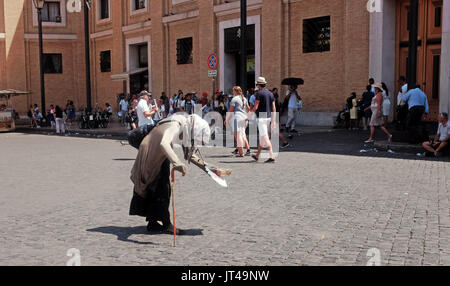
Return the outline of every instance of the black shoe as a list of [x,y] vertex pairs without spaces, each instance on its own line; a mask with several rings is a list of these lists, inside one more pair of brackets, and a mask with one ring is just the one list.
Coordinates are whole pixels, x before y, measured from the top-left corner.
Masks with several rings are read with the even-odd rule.
[[266,159],[265,163],[275,163],[275,160],[271,158],[267,160]]
[[298,133],[298,131],[294,129],[291,129],[290,132],[293,133]]
[[248,152],[245,153],[245,156],[250,156],[251,154],[251,150],[250,149],[246,151]]
[[237,150],[236,148],[232,153],[233,155],[237,155],[239,152],[238,148]]
[[165,228],[164,226],[155,221],[151,222],[149,222],[147,226],[147,230],[150,232],[160,232],[164,230]]
[[260,159],[255,155],[250,156],[256,161],[257,161]]
[[[164,233],[173,235],[174,233],[174,228],[172,224],[168,225],[164,230]],[[176,229],[176,235],[184,235],[186,232],[184,230],[177,228]]]
[[287,142],[285,143],[283,143],[281,147],[281,148],[285,148],[290,146],[291,145]]
[[293,139],[293,135],[292,134],[288,136],[288,139],[292,140]]

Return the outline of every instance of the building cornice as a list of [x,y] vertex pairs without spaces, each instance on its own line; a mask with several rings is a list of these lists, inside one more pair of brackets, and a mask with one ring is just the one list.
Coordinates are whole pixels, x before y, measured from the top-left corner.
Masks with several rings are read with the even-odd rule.
[[122,31],[123,33],[127,33],[138,32],[138,31],[143,29],[147,29],[151,28],[151,20],[143,22],[142,22],[122,27]]
[[[75,34],[44,34],[42,35],[44,40],[77,40],[78,38],[79,37]],[[35,33],[25,33],[24,35],[24,39],[27,40],[38,40],[39,38],[39,34]]]
[[[221,16],[226,15],[237,13],[240,11],[240,1],[236,1],[236,2],[227,3],[216,5],[214,7],[214,12],[217,16]],[[263,1],[261,0],[248,0],[247,3],[247,10],[252,10],[261,8],[262,6]]]
[[96,33],[92,33],[90,36],[91,39],[95,39],[103,37],[111,36],[113,34],[113,30],[112,29],[108,29],[108,30],[101,31]]
[[199,10],[194,10],[190,11],[178,14],[163,17],[162,22],[165,24],[172,22],[174,22],[191,18],[195,18],[199,16]]

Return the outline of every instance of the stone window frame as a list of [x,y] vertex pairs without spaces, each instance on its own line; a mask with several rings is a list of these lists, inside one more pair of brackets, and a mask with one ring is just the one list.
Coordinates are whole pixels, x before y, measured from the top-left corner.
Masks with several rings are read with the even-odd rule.
[[[60,4],[60,10],[61,22],[42,22],[42,26],[45,27],[66,27],[67,23],[67,19],[66,4],[65,0],[48,0],[45,2],[59,2]],[[32,4],[32,17],[33,27],[38,27],[38,20],[37,9]]]
[[149,11],[149,0],[143,0],[144,2],[145,7],[140,9],[136,9],[135,6],[135,0],[129,0],[130,5],[130,16],[138,15],[146,13],[150,12]]
[[101,6],[100,2],[103,0],[96,0],[96,23],[99,24],[108,23],[112,21],[112,9],[111,0],[105,0],[108,1],[108,18],[101,19]]
[[197,0],[171,0],[171,2],[172,6],[173,6],[186,3],[189,2],[193,2]]

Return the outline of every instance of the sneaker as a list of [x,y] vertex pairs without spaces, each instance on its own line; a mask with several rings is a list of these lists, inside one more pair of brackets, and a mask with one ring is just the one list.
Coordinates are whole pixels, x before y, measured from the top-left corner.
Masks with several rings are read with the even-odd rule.
[[288,137],[288,139],[292,140],[293,139],[293,135],[291,133]]
[[275,160],[271,158],[269,158],[269,159],[264,162],[266,163],[275,163]]
[[256,161],[257,161],[260,159],[255,155],[250,156]]
[[374,143],[374,140],[367,140],[363,142],[369,144],[370,143]]
[[232,153],[233,155],[237,155],[239,153],[238,149],[235,149]]
[[285,143],[283,143],[281,147],[282,148],[286,148],[290,146],[291,145],[287,142]]
[[248,152],[245,153],[245,156],[250,156],[251,154],[251,150],[250,149],[246,151]]
[[298,131],[294,129],[291,129],[290,132],[293,133],[298,133]]

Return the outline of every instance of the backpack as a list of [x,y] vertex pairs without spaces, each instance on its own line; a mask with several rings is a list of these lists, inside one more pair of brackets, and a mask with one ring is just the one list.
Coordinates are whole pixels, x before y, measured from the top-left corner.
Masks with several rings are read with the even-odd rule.
[[151,131],[156,125],[144,125],[128,132],[128,141],[130,145],[139,150],[139,148],[143,140]]

